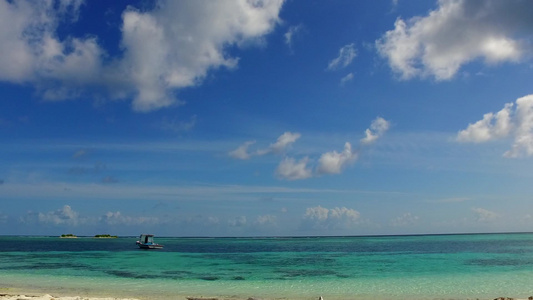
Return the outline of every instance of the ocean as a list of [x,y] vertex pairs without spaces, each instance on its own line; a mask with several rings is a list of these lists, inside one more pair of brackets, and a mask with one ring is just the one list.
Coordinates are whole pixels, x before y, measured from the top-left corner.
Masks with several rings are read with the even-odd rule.
[[0,237],[0,293],[16,290],[77,295],[132,297],[143,299],[185,299],[185,297],[216,297],[220,299],[317,299],[321,295],[325,300],[350,299],[493,299],[500,296],[523,298],[533,295],[533,233],[514,234],[489,234],[356,237],[283,237],[261,238],[156,238],[156,242],[166,246],[160,250],[141,250],[135,245],[136,237],[121,237],[114,239],[96,239],[92,238],[62,239],[55,237]]

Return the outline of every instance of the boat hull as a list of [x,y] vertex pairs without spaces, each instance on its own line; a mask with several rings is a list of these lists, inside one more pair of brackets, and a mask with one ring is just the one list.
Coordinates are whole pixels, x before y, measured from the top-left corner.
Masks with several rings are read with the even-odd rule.
[[139,248],[144,249],[162,249],[163,247],[164,246],[156,243],[155,243],[154,239],[154,235],[150,234],[141,234],[138,241],[136,241],[136,245],[137,244]]
[[149,244],[141,243],[138,241],[137,240],[137,244],[140,249],[162,249],[163,247],[163,245],[150,243]]

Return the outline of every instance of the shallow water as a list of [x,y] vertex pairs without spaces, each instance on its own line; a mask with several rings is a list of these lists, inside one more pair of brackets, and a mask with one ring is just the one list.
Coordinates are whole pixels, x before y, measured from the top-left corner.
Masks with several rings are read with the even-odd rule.
[[54,237],[0,237],[0,285],[11,287],[94,295],[111,293],[118,296],[136,296],[148,299],[165,299],[177,295],[230,297],[246,299],[252,297],[267,299],[317,299],[321,294],[326,299],[492,299],[498,296],[524,298],[533,295],[533,234],[485,234],[481,235],[443,235],[421,236],[273,238],[158,238],[157,242],[166,245],[162,250],[140,250],[135,247],[136,238],[100,239],[87,238],[61,239]]

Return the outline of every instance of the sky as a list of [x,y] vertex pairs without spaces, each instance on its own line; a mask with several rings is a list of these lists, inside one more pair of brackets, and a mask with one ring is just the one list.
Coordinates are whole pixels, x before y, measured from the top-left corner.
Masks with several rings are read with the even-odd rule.
[[441,1],[395,0],[359,1],[247,0],[204,1],[200,0],[152,1],[0,0],[0,235],[114,234],[131,236],[149,232],[160,236],[293,236],[422,234],[533,231],[533,2],[528,0]]

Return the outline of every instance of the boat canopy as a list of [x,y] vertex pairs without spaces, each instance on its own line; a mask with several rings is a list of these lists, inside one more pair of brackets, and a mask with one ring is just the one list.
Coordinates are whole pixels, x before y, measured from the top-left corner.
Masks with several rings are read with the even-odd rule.
[[146,244],[154,244],[154,235],[150,234],[141,234],[140,237],[140,242]]

